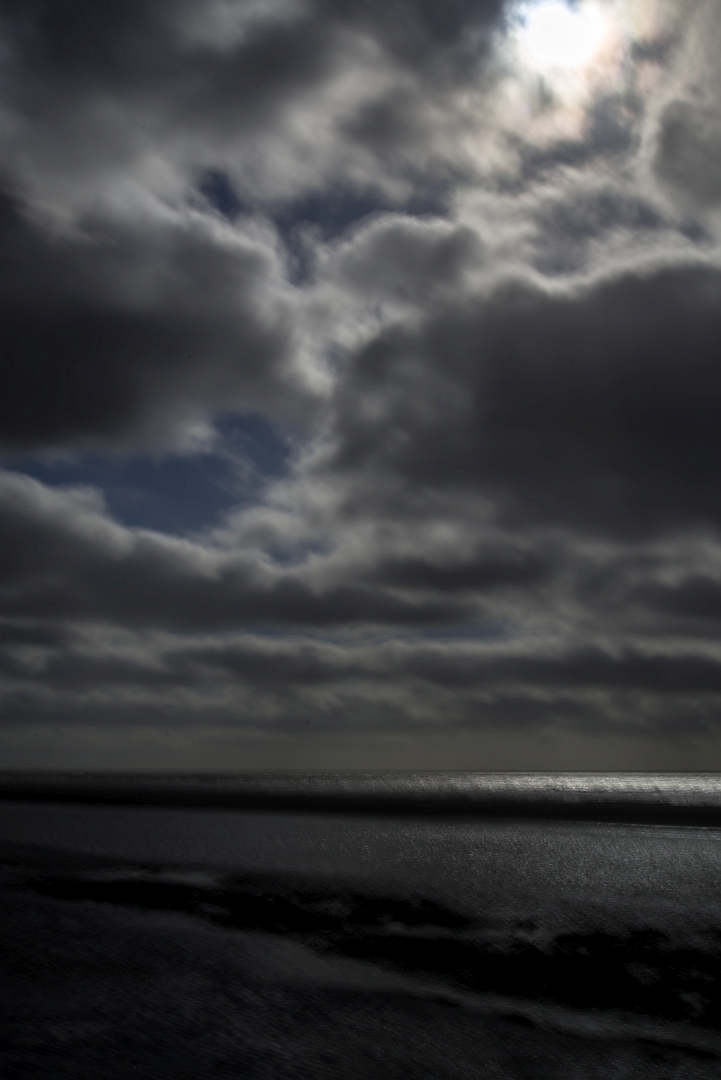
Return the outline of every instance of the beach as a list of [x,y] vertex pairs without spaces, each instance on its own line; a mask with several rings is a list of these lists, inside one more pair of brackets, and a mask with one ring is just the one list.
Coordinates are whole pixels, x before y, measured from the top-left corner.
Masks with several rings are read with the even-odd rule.
[[29,802],[0,800],[4,989],[1,1075],[6,1078],[57,1077],[359,1077],[426,1078],[717,1077],[721,1066],[721,889],[721,833],[714,828],[505,817],[312,813]]

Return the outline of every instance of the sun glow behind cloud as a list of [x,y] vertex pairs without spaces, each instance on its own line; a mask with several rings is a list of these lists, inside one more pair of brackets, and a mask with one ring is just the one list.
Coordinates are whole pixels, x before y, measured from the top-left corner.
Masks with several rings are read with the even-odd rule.
[[533,69],[543,73],[584,69],[595,60],[607,44],[612,32],[611,20],[600,4],[591,2],[575,5],[566,4],[561,0],[542,0],[541,4],[525,5],[521,11],[515,37],[523,62]]
[[540,144],[559,139],[580,137],[586,123],[590,102],[600,94],[617,92],[633,71],[627,63],[631,44],[639,36],[634,32],[632,15],[638,9],[634,0],[523,0],[513,8],[498,47],[507,76],[499,85],[499,125],[518,133],[525,140],[532,139]]

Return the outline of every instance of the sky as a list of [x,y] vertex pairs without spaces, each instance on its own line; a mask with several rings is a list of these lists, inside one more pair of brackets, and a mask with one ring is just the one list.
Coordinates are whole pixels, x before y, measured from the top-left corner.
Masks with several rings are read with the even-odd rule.
[[0,758],[6,767],[97,769],[721,769],[721,7],[713,0],[201,0],[0,0]]

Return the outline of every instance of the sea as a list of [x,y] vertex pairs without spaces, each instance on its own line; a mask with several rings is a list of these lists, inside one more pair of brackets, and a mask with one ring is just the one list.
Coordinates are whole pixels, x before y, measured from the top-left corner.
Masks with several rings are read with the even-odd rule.
[[4,1080],[114,1080],[142,1077],[164,1080],[554,1080],[719,1080],[721,1076],[721,776],[717,774],[326,773],[182,774],[0,773],[0,1077]]

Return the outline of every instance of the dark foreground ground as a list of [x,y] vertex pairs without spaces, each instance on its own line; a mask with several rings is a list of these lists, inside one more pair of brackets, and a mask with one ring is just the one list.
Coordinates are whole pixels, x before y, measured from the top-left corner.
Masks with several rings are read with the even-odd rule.
[[537,1023],[527,1009],[462,1005],[462,996],[433,992],[432,986],[376,962],[326,954],[289,934],[239,930],[192,914],[115,904],[104,899],[50,895],[11,881],[0,892],[1,955],[0,990],[0,1077],[4,1080],[116,1080],[146,1076],[155,1080],[361,1080],[572,1080],[720,1080],[721,1062],[712,1034],[677,1025],[628,1028],[595,1022],[602,1014],[588,1009],[588,1033],[574,1033],[548,1020]]

